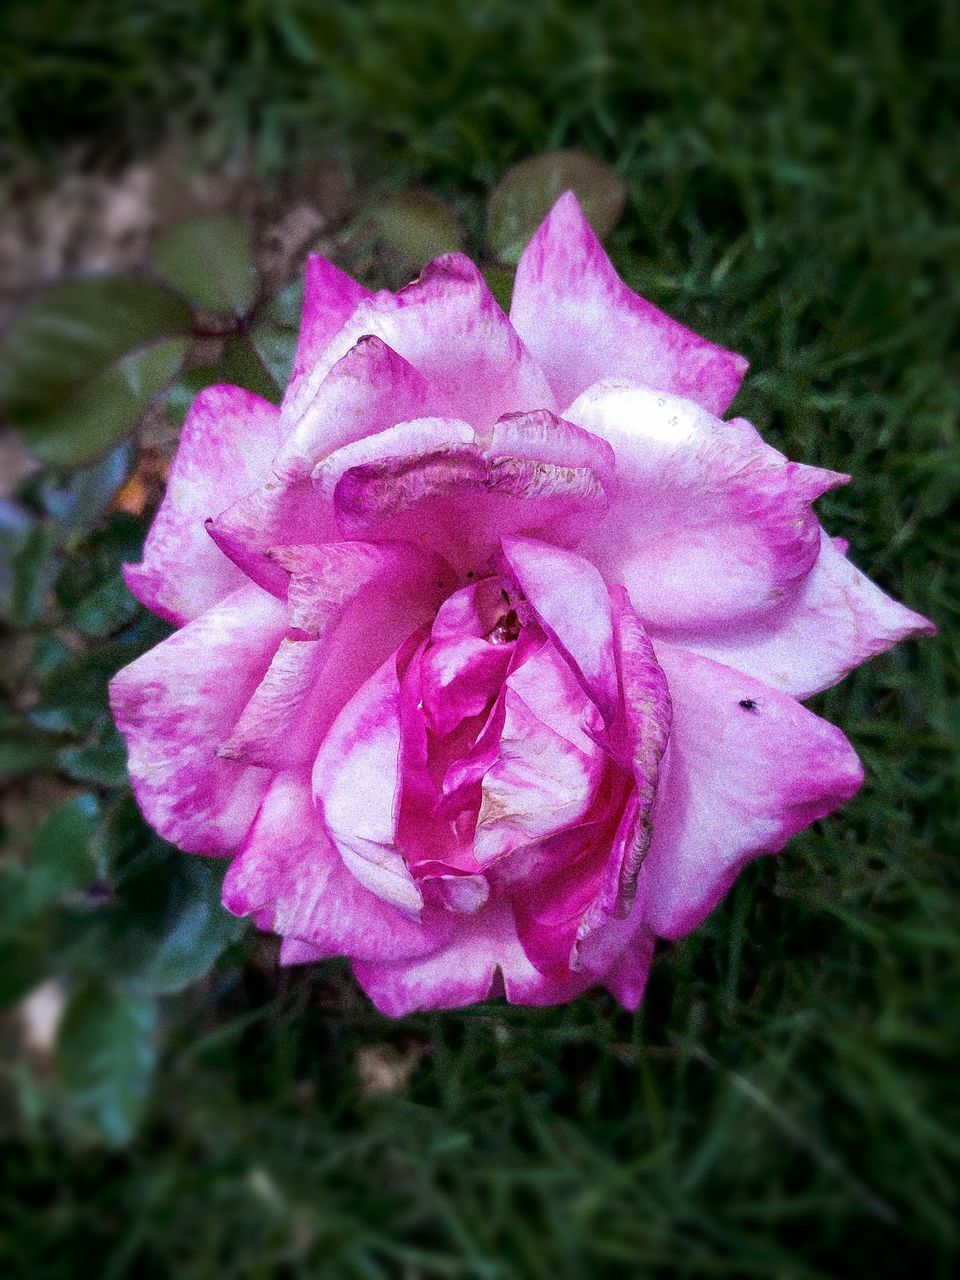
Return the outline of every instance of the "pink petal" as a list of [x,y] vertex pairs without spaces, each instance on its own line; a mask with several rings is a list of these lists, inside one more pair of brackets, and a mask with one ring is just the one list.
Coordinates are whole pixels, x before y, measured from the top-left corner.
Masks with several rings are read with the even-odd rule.
[[673,725],[652,816],[653,838],[643,871],[647,880],[645,924],[657,933],[675,939],[697,926],[728,891],[744,863],[759,854],[776,852],[796,833],[850,799],[862,783],[863,772],[856,755],[840,730],[811,713],[789,696],[735,670],[680,648],[658,643],[656,655],[667,676],[673,703]]
[[626,1010],[634,1011],[638,1008],[643,998],[655,949],[655,940],[647,930],[638,930],[603,977],[604,984]]
[[573,672],[570,662],[562,656],[551,641],[540,646],[524,661],[512,670],[506,681],[507,687],[515,691],[538,719],[582,751],[589,752],[596,749],[596,739],[603,729],[602,719],[596,707]]
[[325,826],[345,865],[361,884],[386,902],[416,917],[424,901],[396,842],[401,790],[401,697],[396,655],[392,655],[360,688],[337,717],[321,745],[313,770],[314,794],[322,812]]
[[578,549],[596,563],[607,579],[624,584],[644,623],[661,631],[684,627],[727,626],[741,618],[762,616],[797,591],[819,555],[819,526],[810,502],[848,477],[792,463],[761,441],[749,423],[718,421],[693,403],[625,384],[601,383],[587,391],[568,411],[579,424],[611,442],[618,460],[620,487],[610,512]]
[[304,298],[297,346],[290,384],[284,402],[285,409],[299,398],[299,389],[304,379],[319,361],[327,347],[362,301],[371,296],[370,292],[320,255],[309,255],[306,266]]
[[284,421],[290,431],[272,464],[273,472],[262,486],[221,510],[208,529],[220,549],[252,579],[282,598],[286,589],[285,578],[267,558],[271,547],[336,540],[338,536],[333,515],[333,486],[318,492],[310,482],[311,473],[330,454],[369,435],[376,435],[399,421],[443,409],[445,403],[417,371],[376,337],[361,338],[330,370],[311,401],[296,418],[290,403],[284,407]]
[[576,554],[534,539],[514,535],[502,538],[503,555],[510,575],[521,589],[543,628],[571,664],[575,673],[607,722],[613,722],[617,712],[618,694],[610,601],[604,581],[595,566]]
[[605,770],[606,759],[597,747],[586,753],[542,723],[509,686],[505,698],[506,713],[497,758],[483,778],[481,803],[473,846],[476,857],[483,866],[521,847],[582,822],[589,809]]
[[464,719],[485,713],[498,692],[508,669],[511,653],[508,646],[495,644],[468,635],[459,639],[430,644],[421,662],[423,712],[431,729],[438,734],[450,734]]
[[150,824],[165,838],[191,853],[227,853],[236,847],[244,836],[270,780],[269,771],[220,758],[216,752],[230,733],[245,703],[263,678],[286,628],[285,612],[275,599],[249,584],[217,604],[118,673],[110,684],[111,707],[117,724],[127,741],[129,774],[139,805]]
[[462,1007],[503,992],[512,1004],[545,1005],[565,1002],[580,994],[595,979],[575,974],[561,980],[544,976],[531,965],[518,941],[509,905],[502,901],[492,901],[475,914],[458,917],[456,929],[445,947],[422,959],[398,964],[383,964],[354,961],[353,968],[358,981],[378,1009],[390,1016],[399,1017],[421,1010]]
[[839,682],[849,671],[908,637],[936,634],[935,625],[887,596],[845,557],[845,547],[822,532],[818,559],[795,595],[759,621],[721,630],[685,632],[679,644],[754,676],[798,698],[806,698]]
[[298,391],[298,403],[305,405],[332,366],[363,335],[376,335],[422,373],[449,401],[450,411],[477,426],[487,425],[506,412],[557,407],[547,382],[492,296],[475,264],[461,254],[450,254],[437,259],[425,268],[418,280],[395,295],[382,291],[360,304]]
[[321,948],[297,938],[283,938],[281,942],[279,961],[280,965],[285,967],[318,962],[328,957]]
[[619,686],[619,709],[609,726],[596,736],[621,767],[610,768],[591,814],[590,838],[578,849],[576,829],[569,831],[575,842],[564,861],[539,876],[537,885],[517,902],[518,931],[524,948],[537,968],[553,971],[559,967],[604,974],[639,927],[627,918],[635,914],[639,874],[651,841],[651,812],[657,792],[660,765],[670,733],[671,709],[666,679],[644,630],[621,588],[615,593],[613,617]]
[[447,398],[404,358],[374,334],[359,336],[328,368],[321,380],[312,377],[313,389],[310,399],[300,406],[296,401],[283,404],[284,419],[290,430],[275,464],[282,479],[307,478],[320,461],[336,450],[406,420],[431,416],[451,416]]
[[124,576],[130,591],[148,608],[177,626],[193,618],[245,583],[243,574],[228,561],[209,538],[203,522],[269,476],[270,462],[280,443],[280,414],[275,406],[240,388],[225,385],[206,388],[197,395],[186,418],[177,453],[170,471],[166,493],[147,538],[141,564],[124,566]]
[[614,621],[621,694],[620,714],[608,737],[615,756],[632,777],[633,789],[622,815],[596,896],[580,922],[571,962],[575,969],[583,960],[585,941],[614,919],[627,917],[635,899],[639,874],[651,844],[653,807],[659,790],[661,761],[667,748],[672,722],[672,704],[667,678],[655,655],[650,641],[622,589],[618,589],[615,596]]
[[[611,501],[603,480],[612,481],[611,457],[600,441],[591,441],[590,435],[546,413],[517,415],[479,437],[467,423],[455,420],[425,419],[403,423],[337,451],[316,470],[315,482],[325,492],[332,491],[338,524],[345,537],[399,539],[433,547],[464,576],[487,574],[500,537],[509,532],[549,529],[552,540],[576,541]],[[543,458],[545,432],[551,436],[547,458]]]
[[229,739],[219,750],[222,757],[275,768],[311,765],[326,731],[343,705],[412,632],[428,623],[438,599],[435,566],[409,546],[394,544],[337,543],[328,545],[275,548],[274,558],[290,582],[288,606],[291,632],[282,642],[268,670],[243,711]]
[[697,336],[630,290],[619,278],[571,192],[562,195],[527,247],[518,265],[510,316],[516,330],[545,371],[561,407],[569,404],[598,379],[617,377],[694,400],[713,413],[722,414],[733,399],[748,365],[744,359]]
[[223,905],[235,915],[256,914],[259,927],[279,932],[285,938],[281,963],[296,963],[342,955],[389,962],[426,954],[439,948],[453,927],[442,911],[424,912],[430,921],[419,924],[363,887],[347,869],[329,839],[315,809],[307,774],[279,773],[272,782],[248,836],[226,874],[223,889]]

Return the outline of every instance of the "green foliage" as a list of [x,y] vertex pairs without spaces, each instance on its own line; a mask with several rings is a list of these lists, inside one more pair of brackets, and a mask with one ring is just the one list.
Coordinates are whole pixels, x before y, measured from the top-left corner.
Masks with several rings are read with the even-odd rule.
[[381,239],[397,253],[404,263],[416,270],[437,256],[462,249],[462,236],[456,215],[444,202],[429,193],[415,190],[400,192],[385,200],[374,212],[374,219]]
[[[0,1151],[0,1266],[6,1274],[66,1280],[90,1267],[109,1277],[529,1277],[954,1275],[960,1246],[955,1210],[960,1134],[955,1062],[960,1029],[957,613],[960,583],[955,514],[960,483],[957,236],[947,217],[958,196],[953,96],[960,28],[950,4],[747,4],[733,7],[499,2],[192,4],[13,2],[1,109],[17,147],[50,162],[77,136],[135,150],[170,132],[205,157],[251,152],[269,170],[315,155],[327,139],[394,190],[422,183],[456,210],[468,252],[480,250],[485,197],[515,161],[555,148],[582,148],[611,166],[627,186],[627,210],[607,242],[626,280],[675,316],[751,359],[754,369],[735,407],[792,457],[854,473],[854,484],[821,500],[823,519],[881,584],[939,622],[942,636],[880,658],[814,704],[848,733],[867,765],[867,785],[851,806],[744,873],[728,900],[693,937],[660,950],[644,1006],[634,1018],[595,993],[564,1009],[483,1008],[389,1023],[373,1012],[339,963],[279,972],[274,949],[217,914],[218,868],[171,852],[146,830],[120,775],[104,697],[108,675],[164,632],[139,611],[125,618],[110,584],[145,524],[103,511],[112,488],[94,468],[36,482],[0,513],[3,618],[15,631],[0,707],[0,770],[18,778],[72,779],[97,798],[59,885],[30,916],[31,834],[11,824],[0,892],[0,997],[12,1002],[52,977],[65,989],[69,1012],[52,1072],[14,1059],[1,1078],[15,1106]],[[297,300],[256,306],[235,336],[255,346],[279,389],[293,349]],[[343,264],[377,286],[382,265],[349,246]],[[394,1092],[371,1093],[370,1058],[396,1070]],[[499,297],[509,297],[510,271],[486,268]],[[145,1103],[152,1051],[160,1064]]]
[[253,253],[251,229],[243,220],[229,215],[194,217],[175,224],[161,236],[154,247],[153,258],[156,269],[166,281],[194,304],[222,313],[242,316],[250,310],[256,297],[257,276]]
[[621,178],[608,166],[587,153],[574,150],[557,150],[530,157],[512,166],[492,191],[487,212],[487,242],[497,258],[506,263],[516,264],[528,242],[559,196],[569,189],[576,195],[588,220],[601,238],[613,230],[622,217],[626,200],[626,188]]
[[0,405],[20,428],[35,456],[52,465],[74,465],[95,459],[129,433],[148,404],[177,371],[187,351],[192,320],[190,311],[178,297],[147,283],[122,277],[106,277],[68,282],[43,290],[21,311],[0,350]]
[[154,1046],[157,1017],[156,1002],[149,997],[91,982],[75,992],[61,1024],[57,1045],[57,1066],[74,1118],[114,1146],[126,1142],[135,1130],[146,1104],[155,1057]]

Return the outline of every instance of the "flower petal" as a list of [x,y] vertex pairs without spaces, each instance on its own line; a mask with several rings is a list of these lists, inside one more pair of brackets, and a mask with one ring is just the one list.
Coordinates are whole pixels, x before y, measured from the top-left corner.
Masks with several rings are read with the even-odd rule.
[[279,446],[281,435],[280,413],[275,406],[238,387],[224,385],[206,388],[197,395],[186,418],[177,453],[170,471],[166,493],[147,538],[141,565],[124,565],[124,577],[131,592],[149,609],[178,626],[204,611],[244,584],[244,577],[209,538],[203,522],[265,479],[270,474],[270,463]]
[[603,776],[607,760],[597,747],[584,752],[539,720],[514,690],[507,686],[505,702],[506,713],[497,758],[482,780],[481,799],[473,850],[482,867],[517,849],[584,821]]
[[334,363],[364,335],[375,335],[421,372],[449,401],[449,411],[477,426],[487,425],[506,412],[556,407],[550,386],[489,291],[477,267],[465,256],[454,253],[438,258],[424,269],[419,279],[396,294],[381,292],[361,303],[298,390],[298,405],[305,406]]
[[275,464],[281,479],[307,478],[320,461],[336,450],[406,420],[432,416],[450,416],[448,399],[405,359],[374,334],[366,334],[357,338],[329,368],[322,381],[317,382],[311,399],[294,415],[293,407],[284,405],[284,420],[291,426]]
[[844,548],[822,531],[818,559],[795,595],[758,621],[711,632],[690,631],[676,637],[678,643],[753,676],[802,700],[835,684],[857,666],[907,638],[937,633],[933,623],[890,598],[845,557]]
[[817,496],[848,477],[793,463],[762,442],[750,425],[740,420],[723,424],[691,402],[626,384],[605,382],[592,387],[568,410],[574,421],[610,442],[617,456],[620,486],[610,511],[578,549],[596,563],[607,579],[623,583],[644,623],[661,631],[693,627],[701,630],[763,615],[798,590],[819,553],[819,524],[810,504]]
[[791,697],[737,671],[696,654],[665,644],[656,644],[657,657],[666,674],[673,702],[673,725],[652,817],[653,837],[643,871],[647,881],[645,923],[658,934],[675,939],[697,926],[729,889],[743,864],[757,854],[777,852],[793,835],[851,798],[862,782],[864,771],[841,730],[814,715]]
[[562,195],[527,247],[518,266],[510,315],[514,327],[545,371],[561,407],[569,404],[598,378],[621,377],[646,386],[690,398],[715,414],[722,414],[733,399],[748,365],[745,359],[704,340],[631,291],[619,278],[571,192]]
[[655,939],[647,930],[641,929],[634,933],[603,977],[603,982],[624,1008],[632,1012],[638,1008],[643,998],[655,950]]
[[362,301],[371,296],[370,292],[322,256],[309,255],[306,266],[304,296],[298,339],[290,383],[284,401],[285,417],[299,416],[293,409],[300,399],[303,381],[319,361],[330,343]]
[[550,978],[535,970],[519,944],[509,904],[493,900],[474,914],[457,917],[457,926],[448,943],[430,956],[393,965],[354,961],[353,968],[358,981],[379,1011],[398,1018],[420,1010],[454,1008],[474,1003],[503,992],[511,1003],[540,1006],[565,1002],[579,995],[595,978],[575,974],[563,979]]
[[458,639],[431,643],[421,662],[423,712],[432,731],[442,736],[451,733],[464,719],[482,714],[489,708],[500,689],[511,659],[511,648],[467,635]]
[[322,812],[325,826],[347,868],[361,884],[388,903],[416,917],[423,906],[423,898],[396,843],[401,791],[401,695],[396,654],[392,656],[365,682],[339,713],[322,744],[313,769],[314,794]]
[[264,676],[286,628],[285,610],[270,596],[249,583],[217,604],[118,673],[110,684],[110,701],[116,723],[128,742],[130,780],[146,820],[165,838],[191,853],[225,853],[234,849],[244,836],[270,780],[270,772],[221,758],[216,753],[233,728],[240,711]]
[[[304,772],[278,773],[272,782],[246,840],[228,870],[223,887],[223,905],[235,915],[257,914],[260,927],[272,929],[290,942],[310,947],[308,959],[345,955],[364,959],[390,962],[434,952],[444,941],[454,925],[443,911],[425,911],[423,924],[415,921],[363,887],[347,869],[326,832],[314,806],[309,778]],[[288,948],[287,963],[296,962],[289,954],[299,947]]]
[[317,547],[276,547],[273,554],[290,582],[288,606],[290,630],[219,753],[222,757],[274,768],[310,765],[336,714],[363,683],[413,631],[429,622],[438,599],[436,567],[412,548],[401,544],[336,543]]
[[312,472],[328,455],[368,436],[383,432],[397,422],[441,410],[446,403],[416,370],[377,338],[363,337],[334,365],[298,419],[292,419],[293,409],[286,408],[284,421],[289,423],[289,432],[272,464],[272,471],[265,483],[223,510],[210,523],[208,532],[223,552],[253,580],[283,599],[287,580],[267,558],[271,547],[336,540],[338,536],[333,511],[333,487],[319,491],[310,482]]
[[[545,412],[512,417],[479,437],[465,421],[426,419],[403,423],[336,452],[317,469],[314,480],[326,493],[332,490],[337,521],[344,536],[369,539],[386,537],[431,546],[468,578],[488,573],[500,537],[509,532],[547,530],[553,540],[576,541],[611,501],[603,480],[612,476],[611,457],[589,435]],[[544,459],[543,433],[550,432],[551,445]]]
[[510,535],[502,538],[502,552],[510,575],[523,592],[544,629],[570,664],[607,723],[612,723],[617,715],[618,692],[610,600],[604,581],[595,566],[577,554],[528,537]]

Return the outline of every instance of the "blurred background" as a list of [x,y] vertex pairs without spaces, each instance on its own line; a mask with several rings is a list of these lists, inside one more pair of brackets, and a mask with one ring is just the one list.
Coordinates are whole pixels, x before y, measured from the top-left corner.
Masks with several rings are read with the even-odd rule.
[[[957,145],[960,13],[953,0],[709,4],[555,0],[152,0],[7,0],[0,18],[0,404],[3,408],[0,603],[5,638],[0,711],[0,1273],[17,1278],[397,1277],[768,1276],[956,1275],[960,1017],[958,750],[960,152]],[[139,821],[104,698],[108,677],[166,631],[125,593],[118,565],[137,558],[190,397],[206,383],[231,380],[278,399],[292,356],[305,254],[321,251],[369,285],[402,285],[433,254],[462,246],[506,302],[518,251],[555,193],[577,188],[626,281],[676,317],[752,361],[736,409],[793,458],[853,473],[856,483],[821,500],[822,517],[879,584],[939,623],[940,637],[885,655],[813,703],[852,737],[868,779],[854,803],[743,874],[727,901],[694,936],[658,952],[644,1008],[628,1016],[604,993],[549,1011],[487,1006],[390,1022],[376,1014],[339,963],[279,971],[276,946],[218,908],[221,865],[176,854]]]

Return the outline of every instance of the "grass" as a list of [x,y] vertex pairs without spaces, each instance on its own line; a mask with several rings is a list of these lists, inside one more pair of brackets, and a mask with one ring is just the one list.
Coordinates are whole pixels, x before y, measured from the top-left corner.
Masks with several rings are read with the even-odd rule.
[[[329,146],[382,184],[421,181],[457,201],[477,245],[482,196],[511,160],[551,145],[583,145],[613,163],[629,185],[628,212],[608,246],[629,282],[688,323],[749,356],[754,367],[736,407],[792,457],[854,473],[855,484],[822,500],[823,517],[862,567],[941,626],[941,637],[884,656],[814,704],[846,730],[868,767],[866,787],[846,810],[745,872],[729,899],[693,937],[659,952],[645,1005],[634,1018],[600,995],[548,1012],[492,1006],[389,1023],[375,1014],[337,964],[278,974],[268,946],[249,942],[210,980],[164,1006],[172,1032],[146,1129],[130,1150],[112,1153],[59,1140],[43,1123],[11,1125],[0,1154],[0,1257],[7,1274],[46,1280],[95,1271],[101,1277],[378,1277],[772,1276],[954,1275],[960,1123],[955,1064],[960,1026],[957,611],[959,234],[947,215],[960,190],[953,98],[960,16],[952,3],[745,3],[734,8],[599,1],[588,12],[568,3],[376,3],[111,4],[11,3],[3,20],[12,32],[2,105],[8,167],[56,165],[75,144],[108,159],[139,152],[170,136],[188,138],[200,164],[243,153],[274,174]],[[407,1083],[379,1096],[362,1084],[369,1052],[410,1063]]]

